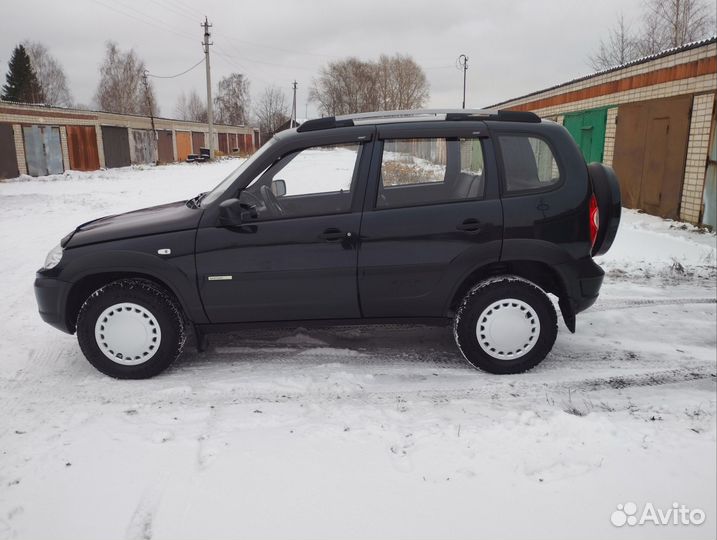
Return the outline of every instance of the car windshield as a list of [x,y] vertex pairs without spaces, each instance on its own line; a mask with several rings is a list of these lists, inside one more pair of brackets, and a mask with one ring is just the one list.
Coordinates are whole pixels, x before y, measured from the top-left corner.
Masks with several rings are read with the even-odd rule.
[[202,204],[205,205],[211,203],[221,196],[228,187],[235,181],[238,176],[265,153],[274,143],[276,139],[272,138],[250,157],[243,162],[238,168],[234,170],[220,183],[204,197],[202,199]]

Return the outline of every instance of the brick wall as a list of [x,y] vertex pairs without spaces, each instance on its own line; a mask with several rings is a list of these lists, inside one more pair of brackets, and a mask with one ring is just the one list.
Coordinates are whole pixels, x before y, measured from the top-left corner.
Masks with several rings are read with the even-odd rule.
[[700,221],[710,132],[715,122],[715,93],[717,89],[717,43],[713,40],[702,45],[572,82],[495,105],[499,108],[529,109],[543,117],[555,118],[560,124],[565,113],[608,107],[603,161],[610,166],[613,162],[618,105],[689,94],[694,96],[680,213],[681,219],[694,223]]
[[692,223],[699,223],[701,216],[710,133],[714,119],[715,93],[698,95],[694,97],[684,178],[680,214],[681,218]]
[[616,135],[617,117],[618,107],[614,107],[609,109],[608,108],[606,122],[605,141],[603,155],[603,162],[608,165],[612,166],[614,154],[615,137]]
[[25,152],[24,147],[24,141],[22,129],[20,125],[15,124],[13,126],[15,147],[16,149],[18,169],[20,175],[25,175],[28,173],[27,168]]
[[66,127],[61,125],[60,130],[60,137],[62,156],[64,169],[69,169],[70,167],[69,153]]

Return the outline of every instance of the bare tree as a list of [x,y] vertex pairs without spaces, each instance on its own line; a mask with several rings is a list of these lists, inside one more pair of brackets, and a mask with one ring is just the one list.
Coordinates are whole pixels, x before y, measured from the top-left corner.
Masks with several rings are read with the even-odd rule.
[[206,123],[208,118],[206,103],[201,99],[196,90],[192,90],[188,94],[182,93],[179,97],[175,109],[175,113],[178,119]]
[[412,109],[422,107],[429,98],[429,86],[425,74],[420,66],[409,56],[397,54],[391,58],[383,54],[379,59],[378,66],[386,65],[389,69],[380,71],[377,78],[379,84],[383,84],[383,78],[388,82],[384,83],[394,90],[386,104],[386,109]]
[[605,40],[601,39],[598,52],[589,58],[592,68],[596,71],[602,70],[607,68],[625,64],[637,58],[638,54],[638,49],[636,40],[633,36],[629,26],[625,21],[623,14],[620,14],[615,26],[609,30],[608,35]]
[[265,89],[257,104],[255,112],[259,125],[262,136],[262,140],[267,140],[275,134],[282,124],[286,123],[289,119],[289,112],[286,95],[282,89],[276,86],[270,86]]
[[677,47],[708,36],[715,32],[713,10],[714,4],[701,0],[648,0],[646,7],[649,14],[653,15],[656,20],[658,27],[662,30],[663,48]]
[[214,99],[214,112],[215,120],[220,123],[232,125],[246,125],[248,121],[250,106],[249,87],[249,81],[243,74],[237,73],[233,73],[228,76],[223,78],[219,81],[216,95]]
[[593,69],[598,70],[623,64],[632,60],[707,37],[715,32],[715,19],[711,4],[706,0],[645,0],[644,10],[641,16],[642,24],[638,31],[633,33],[621,14],[614,28],[610,30],[606,40],[601,40],[598,52],[588,58]]
[[71,95],[67,85],[67,81],[66,76],[61,66],[45,45],[39,42],[26,40],[23,44],[28,55],[33,69],[41,86],[44,96],[44,102],[49,105],[69,107],[73,104]]
[[398,54],[392,57],[382,55],[377,62],[365,61],[353,58],[332,62],[322,68],[319,78],[313,81],[308,97],[318,104],[321,112],[328,115],[336,115],[381,110],[421,108],[429,97],[429,88],[424,72],[411,57]]
[[321,111],[325,114],[336,115],[368,111],[375,109],[377,100],[376,83],[373,65],[355,58],[348,58],[344,60],[329,63],[326,67],[322,68],[319,79],[314,81],[309,93],[310,100],[317,102]]
[[149,100],[142,80],[145,69],[145,64],[137,55],[133,49],[123,53],[115,42],[108,41],[106,45],[105,58],[100,67],[100,80],[94,99],[101,110],[128,114],[150,114],[150,102],[154,109],[153,114],[158,116],[158,109],[151,80],[148,84]]
[[668,47],[666,44],[668,41],[662,23],[654,12],[648,11],[642,16],[643,24],[640,35],[635,38],[635,45],[637,56],[642,57],[658,53]]

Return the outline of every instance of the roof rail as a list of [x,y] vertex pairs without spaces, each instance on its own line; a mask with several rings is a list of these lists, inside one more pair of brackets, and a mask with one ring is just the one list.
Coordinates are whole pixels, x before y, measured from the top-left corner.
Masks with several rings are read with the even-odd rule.
[[483,120],[540,123],[541,119],[535,113],[519,111],[483,109],[418,109],[410,110],[380,111],[318,118],[307,120],[297,128],[297,132],[303,132],[353,126],[383,120],[447,120],[451,121],[472,120]]

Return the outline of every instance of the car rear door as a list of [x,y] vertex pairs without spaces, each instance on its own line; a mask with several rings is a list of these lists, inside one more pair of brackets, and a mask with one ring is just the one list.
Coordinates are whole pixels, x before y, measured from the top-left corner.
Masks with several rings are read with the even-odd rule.
[[462,281],[477,267],[498,261],[501,249],[503,221],[493,147],[485,125],[480,122],[419,123],[380,126],[371,164],[369,185],[364,204],[358,264],[358,279],[361,308],[363,317],[445,317],[452,296]]

